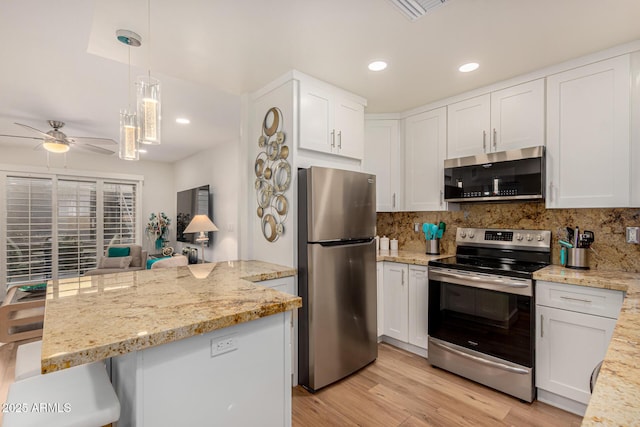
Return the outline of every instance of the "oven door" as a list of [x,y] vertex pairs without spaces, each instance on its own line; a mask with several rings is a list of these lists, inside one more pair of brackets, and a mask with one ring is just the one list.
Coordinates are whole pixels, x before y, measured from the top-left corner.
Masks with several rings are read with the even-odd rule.
[[531,280],[442,268],[430,268],[429,273],[428,333],[430,337],[533,369],[534,340],[533,286]]

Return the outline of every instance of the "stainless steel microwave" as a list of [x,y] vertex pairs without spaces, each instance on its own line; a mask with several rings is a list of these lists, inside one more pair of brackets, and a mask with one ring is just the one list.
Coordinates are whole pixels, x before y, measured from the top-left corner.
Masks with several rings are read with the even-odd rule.
[[544,199],[545,187],[545,146],[537,146],[516,150],[499,152],[445,160],[444,165],[444,200],[450,202],[495,201]]

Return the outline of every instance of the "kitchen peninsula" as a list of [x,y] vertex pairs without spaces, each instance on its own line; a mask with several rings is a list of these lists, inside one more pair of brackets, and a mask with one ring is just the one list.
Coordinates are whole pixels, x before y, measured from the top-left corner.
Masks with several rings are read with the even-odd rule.
[[172,268],[55,280],[47,288],[42,355],[42,372],[47,373],[82,364],[112,358],[112,378],[122,409],[119,425],[204,425],[215,421],[221,425],[289,425],[291,421],[291,311],[301,306],[301,298],[273,289],[289,283],[292,292],[295,269],[257,261],[232,261]]

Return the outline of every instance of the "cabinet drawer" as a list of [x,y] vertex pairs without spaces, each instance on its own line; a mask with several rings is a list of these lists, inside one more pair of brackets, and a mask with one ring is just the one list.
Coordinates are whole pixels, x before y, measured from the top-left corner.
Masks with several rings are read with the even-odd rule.
[[577,312],[617,319],[623,300],[623,292],[619,291],[575,285],[562,284],[552,282],[536,281],[536,304]]

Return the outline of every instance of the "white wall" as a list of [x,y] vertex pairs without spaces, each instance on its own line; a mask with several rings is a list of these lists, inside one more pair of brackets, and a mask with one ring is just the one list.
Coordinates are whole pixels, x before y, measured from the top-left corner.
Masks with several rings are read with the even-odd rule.
[[[175,218],[176,200],[173,169],[172,165],[166,163],[143,161],[133,162],[121,160],[116,156],[105,156],[98,154],[87,154],[72,150],[65,155],[49,155],[49,164],[47,164],[47,151],[35,151],[30,148],[24,148],[9,146],[3,146],[0,163],[20,168],[20,166],[41,168],[46,173],[47,168],[59,170],[65,169],[76,172],[86,171],[90,177],[104,171],[104,173],[138,175],[144,176],[144,184],[142,190],[142,210],[141,215],[143,228],[144,228],[151,212],[164,212],[171,218]],[[142,244],[151,254],[155,252],[154,244],[148,240],[142,230]]]
[[[242,252],[248,254],[248,258],[289,266],[296,266],[295,251],[297,236],[295,198],[296,169],[293,161],[295,147],[297,143],[297,116],[294,112],[294,82],[291,80],[249,101],[247,125],[248,129],[245,154],[247,165],[243,165],[242,169],[248,176],[248,181],[243,189],[248,205],[247,210],[244,214],[246,219],[247,250]],[[284,233],[274,242],[267,241],[263,235],[261,220],[257,215],[258,206],[256,192],[254,185],[256,178],[253,165],[258,154],[263,149],[258,146],[258,139],[262,132],[262,123],[267,112],[271,107],[278,107],[283,114],[281,131],[285,132],[285,144],[289,147],[292,178],[290,188],[284,193],[289,202],[289,213],[284,224]]]
[[[240,178],[239,167],[239,144],[237,140],[217,145],[188,158],[174,163],[173,167],[175,180],[175,192],[209,184],[212,197],[213,211],[212,220],[220,230],[213,233],[213,238],[209,246],[205,248],[205,260],[210,261],[237,260],[239,256],[238,251],[238,222],[240,193],[239,182]],[[176,242],[174,246],[179,253],[184,246],[192,246],[194,245]],[[176,206],[176,200],[174,193],[173,207],[175,212]]]

